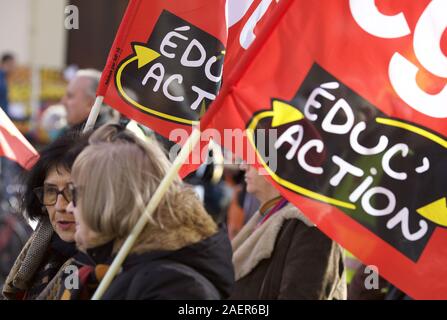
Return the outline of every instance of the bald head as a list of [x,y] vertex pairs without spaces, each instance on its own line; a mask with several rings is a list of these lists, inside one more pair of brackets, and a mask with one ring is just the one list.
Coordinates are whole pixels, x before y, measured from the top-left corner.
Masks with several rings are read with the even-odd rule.
[[69,82],[65,95],[62,100],[62,104],[64,105],[67,112],[67,121],[70,126],[78,125],[86,120],[94,103],[96,95],[96,91],[100,80],[101,74],[99,71],[91,69],[87,69],[83,70],[79,70],[74,78]]

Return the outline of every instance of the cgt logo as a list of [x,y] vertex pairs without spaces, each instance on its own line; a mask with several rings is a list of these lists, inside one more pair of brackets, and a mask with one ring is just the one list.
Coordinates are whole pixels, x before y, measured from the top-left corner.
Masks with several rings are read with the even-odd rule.
[[221,85],[224,47],[216,38],[183,20],[167,11],[163,11],[147,43],[133,43],[133,49],[134,53],[122,61],[118,67],[115,78],[115,84],[122,98],[141,112],[155,116],[178,123],[191,125],[197,122],[210,104],[216,97]]
[[[435,76],[447,79],[447,57],[442,48],[443,35],[447,27],[447,20],[445,16],[447,9],[447,0],[431,0],[417,21],[412,38],[414,53],[417,59],[425,69]],[[443,87],[439,93],[433,94],[426,92],[416,82],[417,73],[421,70],[401,53],[395,52],[390,60],[388,71],[390,81],[397,94],[411,107],[419,112],[435,118],[447,118],[445,103],[447,99],[447,86]],[[379,12],[373,0],[350,0],[349,4],[353,18],[364,31],[375,37],[383,39],[393,39],[405,37],[413,34],[403,12],[390,16]]]
[[[411,259],[417,261],[436,227],[447,227],[446,183],[447,173],[444,167],[447,160],[447,141],[434,132],[400,120],[388,118],[382,112],[331,75],[315,63],[296,95],[290,102],[272,99],[272,110],[262,111],[254,115],[247,126],[247,136],[258,154],[262,164],[276,182],[284,187],[304,196],[336,206],[352,218],[363,225]],[[256,140],[256,130],[277,128],[276,140],[267,142],[274,144],[278,157],[275,170],[269,167],[267,154],[261,151]]]

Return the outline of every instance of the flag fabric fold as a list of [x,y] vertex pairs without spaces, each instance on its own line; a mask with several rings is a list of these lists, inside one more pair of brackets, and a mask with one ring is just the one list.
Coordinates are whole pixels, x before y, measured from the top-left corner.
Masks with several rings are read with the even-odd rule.
[[[216,1],[146,1],[131,0],[106,65],[98,92],[109,105],[171,139],[181,130],[187,132],[200,123],[200,130],[216,129],[221,139],[213,139],[269,176],[271,182],[325,233],[367,264],[377,266],[379,274],[415,299],[447,299],[447,281],[443,275],[447,261],[447,171],[444,166],[447,161],[447,69],[445,19],[438,13],[447,10],[445,0],[436,0],[379,2],[358,0],[343,1],[267,0]],[[225,139],[225,130],[243,131],[242,144],[235,143],[235,138]]]
[[0,155],[18,163],[22,167],[26,169],[30,169],[38,158],[38,153],[15,126],[11,120],[8,117],[4,111],[0,109]]
[[[378,6],[361,1],[282,1],[276,7],[266,12],[265,21],[278,10],[283,10],[268,30],[258,29],[259,36],[244,53],[251,60],[232,71],[238,76],[224,84],[220,95],[203,121],[202,129],[217,128],[222,132],[229,128],[245,130],[246,147],[236,150],[226,139],[222,143],[247,161],[250,151],[256,154],[254,165],[269,176],[271,182],[324,232],[367,264],[377,266],[379,274],[415,299],[447,299],[447,283],[443,276],[447,259],[447,206],[446,202],[447,122],[445,89],[447,85],[445,46],[445,22],[434,13],[446,6],[440,1],[426,1],[414,2],[396,1]],[[423,44],[433,49],[431,60],[419,53]],[[440,64],[430,64],[435,58]]]

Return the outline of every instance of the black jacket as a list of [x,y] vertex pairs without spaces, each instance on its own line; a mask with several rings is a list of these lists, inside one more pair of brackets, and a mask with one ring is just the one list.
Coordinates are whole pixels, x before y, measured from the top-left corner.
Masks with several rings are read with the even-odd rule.
[[[122,270],[115,278],[102,297],[103,300],[139,300],[216,299],[225,299],[230,295],[234,281],[234,273],[231,259],[232,253],[231,245],[225,229],[220,229],[218,233],[200,242],[175,251],[154,251],[141,254],[131,254],[123,264]],[[103,252],[111,249],[110,244],[96,249],[88,250],[88,256],[83,256],[81,265],[103,264],[106,256]],[[107,263],[111,263],[111,259],[107,258]]]
[[230,300],[245,300],[262,299],[266,300],[287,299],[309,300],[322,299],[346,299],[346,284],[344,272],[343,253],[340,246],[325,235],[314,226],[309,226],[310,223],[295,206],[289,205],[280,210],[255,231],[255,227],[260,217],[259,212],[256,213],[233,240],[234,261],[237,279]]
[[221,229],[217,234],[200,242],[172,252],[166,251],[150,252],[139,255],[132,255],[124,262],[122,272],[118,275],[104,295],[102,299],[218,299],[227,298],[231,292],[234,279],[234,273],[231,259],[232,253],[231,246],[226,231]]

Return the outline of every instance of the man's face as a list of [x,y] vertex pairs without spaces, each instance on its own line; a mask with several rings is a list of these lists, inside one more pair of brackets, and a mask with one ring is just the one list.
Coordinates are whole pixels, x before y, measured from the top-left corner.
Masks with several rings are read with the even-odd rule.
[[70,126],[76,125],[83,122],[87,119],[95,99],[93,96],[88,95],[89,86],[91,85],[91,79],[84,77],[76,77],[69,83],[65,94],[62,99],[62,103],[65,107],[67,114],[67,121]]
[[16,63],[15,59],[10,59],[6,61],[0,66],[2,66],[2,70],[7,74],[9,74],[13,72],[16,67]]
[[240,169],[244,171],[245,171],[245,180],[247,188],[247,191],[252,194],[259,199],[259,195],[264,191],[271,188],[271,186],[265,178],[261,175],[258,172],[255,168],[244,163],[240,165]]

